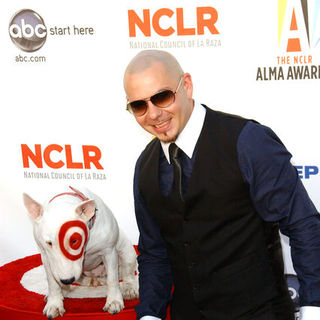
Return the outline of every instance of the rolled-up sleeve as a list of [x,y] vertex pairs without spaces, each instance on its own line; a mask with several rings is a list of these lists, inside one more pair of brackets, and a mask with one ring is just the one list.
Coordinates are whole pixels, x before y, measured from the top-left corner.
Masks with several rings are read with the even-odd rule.
[[309,197],[299,177],[296,169],[291,163],[291,155],[281,141],[271,129],[256,123],[248,122],[239,136],[237,147],[239,164],[244,180],[248,185],[253,204],[261,217],[266,221],[279,222],[281,232],[289,237],[293,264],[300,283],[300,289],[299,293],[301,306],[320,306],[320,219],[319,214]]

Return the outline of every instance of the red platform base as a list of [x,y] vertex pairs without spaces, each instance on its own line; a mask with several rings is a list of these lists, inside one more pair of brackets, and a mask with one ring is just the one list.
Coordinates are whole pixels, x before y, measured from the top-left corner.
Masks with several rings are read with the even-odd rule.
[[[45,305],[44,296],[27,290],[20,284],[20,280],[25,273],[30,270],[37,267],[42,264],[40,254],[38,254],[8,263],[0,268],[0,286],[1,290],[0,301],[0,320],[41,320],[48,318],[41,313]],[[102,311],[105,302],[105,298],[65,298],[64,305],[66,312],[63,318],[72,318],[73,320],[90,319],[131,320],[136,320],[136,314],[133,306],[138,304],[139,300],[125,301],[125,309],[116,315],[111,315]],[[170,320],[169,316],[165,319]]]

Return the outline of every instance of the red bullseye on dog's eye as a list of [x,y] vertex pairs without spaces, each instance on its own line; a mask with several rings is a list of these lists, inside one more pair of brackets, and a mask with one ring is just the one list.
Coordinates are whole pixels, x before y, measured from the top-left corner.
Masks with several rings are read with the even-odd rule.
[[87,227],[85,223],[79,220],[74,220],[64,223],[61,227],[59,233],[59,245],[61,250],[65,257],[73,261],[77,260],[81,258],[83,254],[84,248],[88,238],[88,234]]
[[70,247],[75,250],[79,249],[79,246],[80,248],[82,242],[82,238],[81,234],[77,233],[79,232],[74,232],[76,233],[72,234],[69,240]]

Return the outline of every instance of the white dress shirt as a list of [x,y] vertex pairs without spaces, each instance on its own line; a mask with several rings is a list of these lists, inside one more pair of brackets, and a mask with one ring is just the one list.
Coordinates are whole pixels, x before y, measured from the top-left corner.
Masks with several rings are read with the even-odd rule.
[[[191,159],[198,139],[200,135],[204,122],[206,110],[202,105],[194,101],[194,108],[189,119],[189,120],[175,142],[176,145]],[[169,150],[169,146],[171,142],[168,143],[160,141],[165,155],[170,164]]]

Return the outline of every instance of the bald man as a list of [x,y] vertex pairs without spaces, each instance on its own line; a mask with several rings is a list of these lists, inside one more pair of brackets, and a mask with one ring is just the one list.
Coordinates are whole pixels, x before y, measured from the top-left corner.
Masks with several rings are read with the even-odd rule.
[[214,111],[192,99],[193,86],[190,74],[184,72],[175,58],[167,52],[155,50],[145,50],[134,57],[125,71],[124,84],[128,103],[127,107],[141,127],[156,137],[147,146],[138,159],[135,170],[134,191],[136,217],[140,233],[139,241],[140,303],[136,308],[138,320],[165,319],[168,303],[172,320],[294,320],[294,310],[284,276],[279,230],[290,237],[293,262],[300,281],[301,320],[320,319],[320,227],[319,214],[309,198],[290,160],[291,156],[279,139],[270,129],[255,122],[236,116]]
[[[177,137],[186,124],[193,110],[192,89],[192,85],[191,76],[187,73],[183,73],[182,69],[174,57],[161,51],[144,51],[133,59],[127,68],[124,79],[124,84],[127,96],[131,101],[138,101],[142,97],[147,97],[164,90],[173,88],[176,94],[172,96],[176,101],[170,105],[170,108],[165,108],[166,112],[160,109],[151,103],[149,103],[148,114],[136,117],[137,122],[146,130],[153,135],[157,137],[162,141],[167,142],[175,141]],[[132,110],[130,105],[128,106]]]

